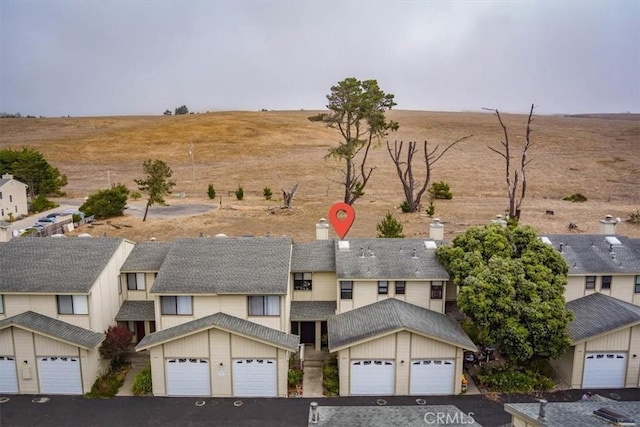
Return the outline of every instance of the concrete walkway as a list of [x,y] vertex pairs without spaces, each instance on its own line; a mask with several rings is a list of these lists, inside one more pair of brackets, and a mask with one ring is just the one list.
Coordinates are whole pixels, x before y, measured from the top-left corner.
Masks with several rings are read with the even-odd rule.
[[323,367],[324,361],[328,359],[329,355],[327,351],[315,351],[310,345],[305,348],[305,359],[303,369],[303,397],[308,398],[315,398],[324,397],[323,392]]
[[131,364],[131,368],[128,372],[126,376],[123,384],[117,394],[117,396],[133,396],[133,392],[132,390],[135,377],[139,372],[143,370],[150,365],[150,357],[148,351],[144,351],[140,352],[134,352],[129,355],[129,360]]

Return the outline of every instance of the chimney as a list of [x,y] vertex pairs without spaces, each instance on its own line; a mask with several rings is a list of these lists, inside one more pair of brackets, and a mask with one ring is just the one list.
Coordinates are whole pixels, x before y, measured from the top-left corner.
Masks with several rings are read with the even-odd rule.
[[507,225],[507,221],[503,219],[502,215],[498,214],[492,221],[493,224],[496,224],[506,228]]
[[316,225],[316,240],[328,240],[329,238],[329,224],[328,224],[326,219],[322,217]]
[[311,411],[311,424],[317,424],[319,420],[317,409],[318,409],[318,403],[314,401],[310,403]]
[[11,174],[4,174],[0,177],[3,179],[9,180],[13,179],[13,175]]
[[612,215],[606,215],[604,219],[599,221],[600,225],[600,234],[607,235],[616,235],[616,226],[618,221],[613,218]]
[[540,399],[539,414],[538,419],[543,422],[545,421],[546,415],[546,410],[547,400],[542,399],[541,401]]
[[429,226],[429,235],[430,239],[436,241],[440,241],[444,240],[444,225],[441,223],[439,218],[435,218],[433,222]]

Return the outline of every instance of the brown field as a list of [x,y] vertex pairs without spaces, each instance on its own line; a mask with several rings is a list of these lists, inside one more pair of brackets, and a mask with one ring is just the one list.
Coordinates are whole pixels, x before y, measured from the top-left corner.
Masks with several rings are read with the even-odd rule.
[[[337,132],[307,120],[312,111],[283,111],[279,112],[226,112],[180,116],[20,119],[0,119],[0,149],[30,146],[42,152],[49,161],[68,177],[67,195],[79,199],[99,189],[108,188],[108,170],[114,183],[121,182],[135,190],[133,179],[142,177],[142,161],[148,158],[162,159],[172,167],[176,182],[175,193],[186,192],[186,198],[168,197],[168,203],[210,203],[219,208],[220,198],[212,201],[206,197],[207,184],[212,183],[222,199],[222,208],[197,216],[164,219],[149,217],[145,223],[131,216],[113,219],[112,223],[126,226],[118,229],[106,224],[94,228],[91,233],[126,237],[139,242],[154,237],[160,240],[223,233],[231,236],[248,235],[288,235],[299,241],[313,241],[315,225],[333,203],[341,201],[342,189],[336,182],[340,177],[335,160],[324,160],[327,149],[338,142]],[[622,218],[618,234],[640,237],[640,226],[625,222],[630,213],[640,209],[640,115],[585,115],[580,117],[536,116],[533,125],[531,163],[528,170],[528,193],[523,204],[521,224],[532,225],[541,233],[565,233],[570,222],[577,224],[579,233],[598,233],[598,220],[608,214]],[[393,111],[388,116],[400,123],[400,130],[388,140],[428,140],[431,148],[470,134],[472,138],[447,153],[434,167],[432,180],[449,182],[454,196],[452,200],[435,200],[436,214],[445,225],[445,238],[452,238],[470,226],[488,223],[496,214],[504,214],[508,204],[505,185],[504,161],[486,147],[498,148],[502,130],[492,114]],[[430,218],[423,214],[403,214],[397,208],[404,197],[394,168],[384,144],[370,155],[370,164],[376,168],[363,196],[354,206],[357,218],[349,234],[352,238],[376,236],[376,225],[387,211],[393,211],[403,225],[406,237],[427,236]],[[526,116],[504,115],[514,147],[523,141]],[[300,183],[291,211],[269,212],[269,208],[281,203],[281,189],[289,190],[294,183]],[[584,203],[565,202],[562,197],[581,192],[589,199]],[[268,202],[261,196],[264,186],[274,191],[274,200]],[[246,199],[238,202],[232,192],[243,185]],[[193,169],[189,154],[189,142],[195,144]]]

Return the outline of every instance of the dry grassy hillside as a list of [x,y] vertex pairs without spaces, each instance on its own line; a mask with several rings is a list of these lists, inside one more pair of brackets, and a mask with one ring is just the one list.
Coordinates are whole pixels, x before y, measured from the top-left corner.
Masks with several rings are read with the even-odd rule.
[[[306,120],[314,112],[302,111],[278,112],[227,112],[181,116],[24,119],[0,119],[0,148],[30,146],[39,150],[68,177],[67,194],[79,198],[108,186],[108,170],[113,180],[135,189],[134,178],[142,177],[141,163],[148,158],[162,159],[172,167],[177,184],[175,192],[186,192],[185,200],[170,196],[169,203],[210,203],[217,208],[208,213],[186,218],[158,219],[151,213],[147,223],[131,216],[112,220],[116,224],[132,225],[118,230],[106,225],[91,231],[143,240],[152,237],[167,241],[179,236],[213,235],[219,233],[230,235],[289,235],[298,241],[313,240],[316,220],[326,216],[330,205],[341,200],[341,187],[335,183],[340,177],[335,160],[324,160],[327,149],[339,140],[336,132]],[[528,193],[524,202],[521,223],[535,226],[540,232],[565,233],[569,222],[577,223],[580,232],[597,232],[597,221],[608,214],[625,218],[640,207],[640,117],[635,114],[579,117],[537,116],[533,124],[533,145],[528,173]],[[489,144],[497,149],[502,133],[494,115],[479,113],[453,113],[394,111],[388,115],[400,123],[400,129],[390,140],[428,140],[431,148],[469,134],[475,135],[446,154],[435,166],[432,180],[449,182],[454,196],[451,201],[435,201],[436,215],[445,223],[446,237],[451,238],[471,225],[484,224],[507,208],[503,160],[488,149]],[[370,164],[376,167],[365,194],[354,206],[357,216],[349,237],[375,237],[375,226],[387,211],[395,209],[402,200],[402,190],[384,144],[370,156]],[[428,235],[429,218],[424,214],[401,214],[398,208],[395,216],[403,223],[407,237]],[[269,213],[268,208],[281,202],[280,188],[289,189],[295,182],[300,184],[290,212]],[[504,115],[513,144],[523,141],[526,116]],[[640,226],[623,222],[619,227],[620,234],[640,237]],[[589,199],[584,203],[564,202],[562,197],[581,192]],[[223,200],[208,201],[205,191],[210,182]],[[238,202],[232,192],[240,185],[245,189],[245,200]],[[264,186],[274,190],[274,201],[267,201],[261,196]],[[192,141],[195,147],[193,170],[189,154],[189,145]]]

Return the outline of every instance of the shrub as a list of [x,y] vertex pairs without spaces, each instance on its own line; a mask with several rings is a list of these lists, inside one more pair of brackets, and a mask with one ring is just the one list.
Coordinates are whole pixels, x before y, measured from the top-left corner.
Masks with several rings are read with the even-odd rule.
[[400,207],[403,213],[407,213],[411,212],[409,203],[406,200],[402,202]]
[[142,196],[142,195],[140,192],[136,191],[133,192],[132,192],[130,196],[134,201],[139,200]]
[[435,213],[435,207],[433,203],[433,201],[430,201],[428,208],[426,210],[427,215],[430,217],[432,217]]
[[237,200],[243,200],[244,193],[243,188],[244,187],[240,186],[236,189],[235,193]]
[[273,194],[271,189],[269,187],[265,187],[263,190],[263,194],[266,200],[271,200]]
[[382,238],[404,238],[403,231],[403,227],[401,223],[393,217],[392,212],[388,212],[385,216],[381,221],[376,227],[378,232],[377,237]]
[[587,201],[587,197],[583,195],[580,193],[575,193],[575,194],[563,198],[563,200],[573,202],[583,202]]
[[294,388],[298,385],[303,383],[302,382],[303,376],[303,371],[301,368],[297,367],[293,367],[288,370],[288,383],[289,387]]
[[537,358],[532,360],[527,363],[527,368],[532,371],[543,376],[548,377],[552,377],[554,373],[553,369],[549,363],[548,359],[542,358]]
[[554,387],[554,383],[550,378],[532,370],[524,369],[516,369],[504,366],[499,366],[483,365],[477,377],[479,382],[488,387],[491,391],[509,393],[528,393],[536,391],[546,391]]
[[115,396],[124,382],[125,377],[130,367],[129,365],[124,365],[116,369],[111,370],[97,378],[92,386],[91,390],[87,395],[87,397],[98,398],[111,398]]
[[152,368],[148,367],[141,371],[135,376],[133,385],[132,390],[133,394],[137,396],[150,395],[152,394],[152,380],[151,369]]
[[339,378],[337,356],[333,356],[323,364],[323,380],[324,394],[329,397],[334,396],[338,396],[339,392]]
[[126,362],[126,356],[130,350],[133,333],[127,327],[121,326],[110,326],[106,332],[106,337],[99,348],[99,352],[102,358],[110,360],[113,367],[119,366]]
[[42,212],[47,210],[52,209],[59,205],[49,200],[43,195],[39,195],[39,196],[35,198],[31,204],[31,211],[35,213]]
[[429,191],[433,198],[438,199],[452,199],[452,194],[450,188],[448,184],[442,181],[438,182],[434,182],[430,187],[428,191]]
[[79,210],[83,212],[88,216],[95,216],[96,219],[100,219],[118,216],[122,216],[125,209],[128,196],[130,192],[128,188],[123,184],[118,184],[109,189],[99,191],[90,195]]
[[73,213],[75,214],[72,214],[72,222],[75,223],[79,223],[82,219],[81,215],[77,214]]
[[209,199],[213,200],[216,196],[216,192],[214,187],[213,184],[209,184],[207,190],[207,194],[209,198]]

